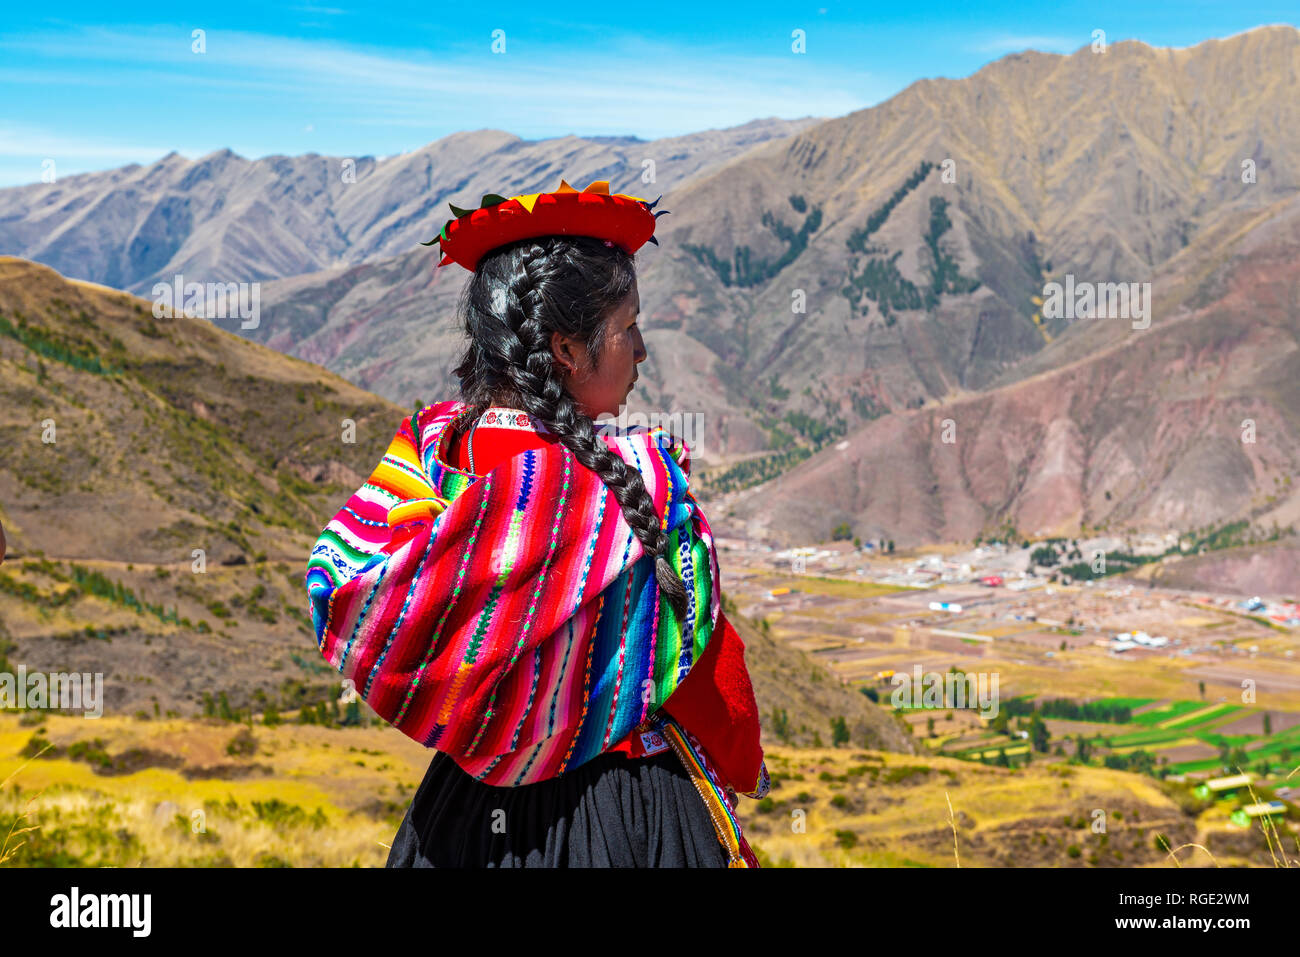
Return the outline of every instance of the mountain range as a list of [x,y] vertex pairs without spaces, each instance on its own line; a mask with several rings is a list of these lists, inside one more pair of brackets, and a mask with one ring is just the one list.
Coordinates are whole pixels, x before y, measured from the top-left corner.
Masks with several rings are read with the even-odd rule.
[[[656,246],[638,253],[647,360],[631,409],[701,415],[701,485],[722,491],[781,476],[728,505],[751,533],[783,538],[822,536],[838,525],[905,544],[970,537],[1010,526],[1027,535],[1095,527],[1180,528],[1234,520],[1286,524],[1295,520],[1295,301],[1291,294],[1300,99],[1300,30],[1274,25],[1181,49],[1157,49],[1133,40],[1063,56],[1030,51],[1005,57],[962,79],[921,80],[881,104],[837,118],[773,121],[654,142],[568,138],[528,142],[495,130],[458,134],[402,157],[355,162],[355,183],[340,180],[343,158],[275,157],[250,162],[223,152],[191,164],[174,155],[154,164],[0,191],[0,249],[141,293],[176,270],[197,281],[260,281],[264,308],[257,328],[233,331],[324,367],[401,405],[451,396],[460,341],[454,305],[467,274],[423,246],[447,218],[446,203],[473,206],[484,192],[507,195],[608,178],[612,190],[662,198]],[[1049,288],[1150,283],[1145,324],[1046,308]]]

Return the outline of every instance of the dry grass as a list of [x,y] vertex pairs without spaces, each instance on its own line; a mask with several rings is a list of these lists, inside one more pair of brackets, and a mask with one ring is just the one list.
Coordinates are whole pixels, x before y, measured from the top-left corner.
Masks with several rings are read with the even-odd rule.
[[[50,716],[39,728],[20,726],[15,717],[0,714],[0,857],[9,866],[379,866],[430,754],[391,728],[339,729],[293,725],[254,728],[258,751],[250,756],[230,756],[224,748],[240,726],[211,721],[143,721]],[[1295,866],[1289,822],[1261,821],[1262,832],[1231,827],[1221,806],[1190,817],[1154,779],[1106,769],[1037,762],[1022,770],[980,765],[953,759],[857,749],[769,747],[767,753],[774,789],[766,802],[742,799],[738,814],[764,865],[833,867],[912,866]],[[69,760],[65,749],[74,742],[101,739],[110,755],[132,746],[184,757],[183,767],[146,767],[132,773],[104,775],[84,760]],[[31,759],[18,755],[37,730],[56,751]],[[1086,827],[1097,807],[1105,810],[1108,834],[1098,835]],[[227,777],[187,777],[185,772],[225,765]]]
[[[740,810],[747,836],[764,854],[764,864],[793,866],[901,866],[950,867],[1027,866],[1174,867],[1287,865],[1275,849],[1284,841],[1295,841],[1292,823],[1269,822],[1278,832],[1267,837],[1232,826],[1222,806],[1189,815],[1167,786],[1151,778],[1110,769],[1052,763],[1046,757],[1024,769],[998,768],[934,756],[920,757],[845,749],[795,750],[774,748],[767,751],[775,785],[767,805],[743,801]],[[1098,809],[1104,813],[1105,829],[1094,831]]]
[[[242,726],[212,721],[141,721],[107,718],[94,721],[52,715],[38,728],[22,728],[8,715],[0,719],[0,824],[9,832],[0,861],[13,866],[381,866],[400,818],[431,754],[391,728],[339,729],[297,725],[255,726],[257,752],[247,757],[227,754],[226,745]],[[103,774],[90,762],[44,753],[96,738],[103,742],[103,751],[115,756],[132,747],[185,759],[181,767],[145,767],[127,774]],[[37,757],[24,759],[16,754],[37,731],[51,742]]]

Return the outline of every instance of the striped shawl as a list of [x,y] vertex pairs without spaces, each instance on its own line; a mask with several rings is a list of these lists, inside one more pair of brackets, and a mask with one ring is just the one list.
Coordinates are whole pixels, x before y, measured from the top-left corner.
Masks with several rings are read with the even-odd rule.
[[659,597],[652,561],[622,515],[614,494],[561,444],[525,451],[479,476],[448,466],[449,424],[463,404],[443,401],[405,418],[378,467],[325,527],[310,555],[306,584],[319,650],[378,714],[414,740],[450,754],[463,769],[488,785],[517,786],[544,780],[584,764],[624,738],[672,695],[719,627],[721,585],[710,526],[687,486],[689,451],[660,428],[600,439],[642,475],[668,536],[666,555],[687,586],[689,601],[684,621]]

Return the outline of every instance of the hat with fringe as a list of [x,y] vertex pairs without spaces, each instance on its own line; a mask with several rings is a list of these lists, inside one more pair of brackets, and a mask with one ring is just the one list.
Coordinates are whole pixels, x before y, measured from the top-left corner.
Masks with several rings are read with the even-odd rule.
[[495,248],[519,240],[550,235],[586,236],[604,240],[607,246],[617,245],[631,256],[647,241],[659,245],[653,234],[657,218],[668,210],[653,211],[662,195],[653,202],[621,193],[610,194],[608,181],[594,181],[585,190],[577,191],[563,180],[555,192],[520,195],[508,198],[495,194],[484,195],[478,209],[465,209],[449,204],[455,218],[448,220],[434,239],[421,245],[439,244],[443,255],[438,265],[455,262],[474,272],[483,255]]

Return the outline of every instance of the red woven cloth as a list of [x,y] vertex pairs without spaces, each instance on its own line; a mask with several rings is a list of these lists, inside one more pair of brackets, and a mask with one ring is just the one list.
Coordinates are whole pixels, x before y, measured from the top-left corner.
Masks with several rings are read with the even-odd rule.
[[[719,614],[720,634],[715,635],[675,692],[662,706],[703,744],[709,758],[736,791],[747,793],[757,791],[763,759],[758,710],[744,658],[744,643],[724,615]],[[483,474],[499,463],[532,448],[558,442],[556,436],[527,429],[494,427],[481,422],[473,432],[474,473]],[[639,733],[635,731],[608,749],[635,758],[646,755]],[[450,466],[470,471],[469,458],[466,450],[467,430],[452,445]]]

